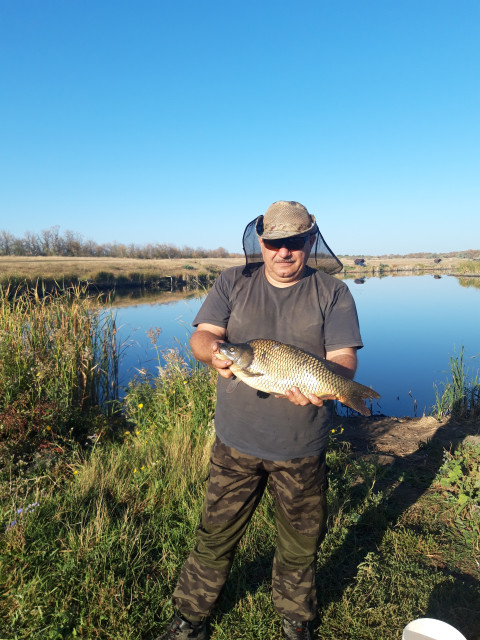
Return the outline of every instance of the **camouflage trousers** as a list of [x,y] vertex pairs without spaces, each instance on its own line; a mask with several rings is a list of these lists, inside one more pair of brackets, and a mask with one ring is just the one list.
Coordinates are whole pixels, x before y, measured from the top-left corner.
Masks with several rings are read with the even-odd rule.
[[274,499],[277,534],[277,545],[273,563],[272,588],[274,606],[281,615],[297,621],[313,620],[316,613],[315,564],[318,546],[325,535],[327,513],[326,492],[327,484],[325,454],[279,462],[265,460],[241,453],[225,445],[217,438],[212,446],[210,473],[201,521],[197,530],[196,545],[185,563],[173,595],[173,603],[182,615],[193,622],[201,621],[209,614],[225,583],[233,561],[235,549],[246,529],[268,483]]

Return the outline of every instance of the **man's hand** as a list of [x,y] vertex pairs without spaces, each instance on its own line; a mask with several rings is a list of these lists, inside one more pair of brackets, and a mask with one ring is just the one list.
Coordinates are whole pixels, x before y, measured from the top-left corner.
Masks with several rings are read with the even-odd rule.
[[229,360],[223,360],[216,357],[218,350],[218,345],[225,342],[226,332],[223,328],[208,324],[202,322],[197,328],[191,337],[190,343],[194,357],[205,364],[213,366],[221,376],[228,379],[234,375],[228,368],[233,363]]
[[[312,404],[318,407],[323,406],[323,402],[329,399],[333,400],[336,397],[332,395],[325,395],[321,397],[321,398],[313,394],[303,395],[297,387],[293,387],[293,388],[285,393],[285,397],[291,402],[296,405],[301,406],[305,406],[309,404]],[[275,396],[278,397],[283,397],[281,396]]]
[[211,362],[212,366],[216,369],[219,375],[227,379],[234,375],[229,368],[232,364],[232,360],[226,360],[218,358],[216,354],[218,353],[218,346],[225,341],[219,340],[221,341],[215,341],[212,345],[212,355]]

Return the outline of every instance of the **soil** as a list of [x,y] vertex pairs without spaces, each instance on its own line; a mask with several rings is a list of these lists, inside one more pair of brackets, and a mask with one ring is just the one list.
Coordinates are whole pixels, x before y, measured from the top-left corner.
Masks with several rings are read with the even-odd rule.
[[[343,418],[339,416],[336,421],[338,440],[349,442],[353,452],[362,455],[375,454],[381,463],[386,464],[392,463],[397,459],[401,459],[413,461],[418,457],[423,457],[426,443],[437,443],[444,448],[454,448],[460,442],[466,439],[480,444],[480,422],[473,420],[458,421],[451,419],[439,421],[429,415],[418,418],[407,417],[403,418],[380,416]],[[342,434],[338,431],[340,427],[344,429]]]

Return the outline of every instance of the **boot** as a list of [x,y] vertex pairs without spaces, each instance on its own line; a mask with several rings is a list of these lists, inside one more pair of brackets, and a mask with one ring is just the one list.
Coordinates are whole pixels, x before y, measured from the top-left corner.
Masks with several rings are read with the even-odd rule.
[[158,640],[207,640],[206,622],[205,621],[195,624],[188,621],[182,618],[178,615],[175,615],[170,622],[168,627],[164,634],[155,639]]
[[286,640],[313,640],[309,630],[308,622],[300,622],[289,620],[284,617],[282,627],[282,637]]

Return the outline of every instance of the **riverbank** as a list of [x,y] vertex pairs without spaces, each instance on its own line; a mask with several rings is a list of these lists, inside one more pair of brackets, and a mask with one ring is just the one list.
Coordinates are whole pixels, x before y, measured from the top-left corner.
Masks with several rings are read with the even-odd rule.
[[[243,257],[229,258],[218,258],[146,260],[122,258],[84,258],[0,256],[0,285],[5,286],[9,283],[14,287],[26,282],[31,285],[40,282],[48,288],[58,284],[67,286],[73,284],[86,283],[99,289],[138,287],[158,289],[168,291],[179,289],[193,289],[210,286],[221,271],[229,267],[242,265],[244,261]],[[351,277],[358,278],[389,275],[406,275],[428,273],[442,275],[472,276],[480,276],[480,261],[461,258],[447,257],[441,259],[401,257],[397,258],[344,256],[340,258],[345,266],[339,277]]]

